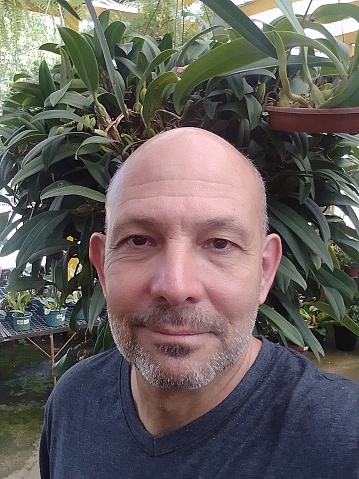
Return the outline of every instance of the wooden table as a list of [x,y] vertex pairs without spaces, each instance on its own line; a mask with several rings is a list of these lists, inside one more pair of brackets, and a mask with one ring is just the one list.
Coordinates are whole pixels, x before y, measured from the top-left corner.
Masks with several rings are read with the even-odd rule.
[[[30,322],[30,328],[25,331],[15,331],[11,321],[5,320],[0,321],[0,343],[12,341],[15,355],[16,340],[23,339],[27,340],[48,357],[51,361],[52,366],[55,362],[56,357],[60,354],[73,338],[76,334],[76,332],[72,331],[69,326],[69,319],[70,311],[68,311],[64,324],[60,326],[55,327],[47,325],[45,319],[34,312]],[[54,339],[54,334],[61,333],[63,332],[70,332],[70,337],[60,349],[55,354]],[[43,336],[49,336],[50,347],[50,351],[48,352],[35,342],[35,338],[41,337]],[[77,323],[78,329],[87,329],[87,322],[84,320],[78,320]],[[56,383],[56,376],[52,373],[54,385]]]

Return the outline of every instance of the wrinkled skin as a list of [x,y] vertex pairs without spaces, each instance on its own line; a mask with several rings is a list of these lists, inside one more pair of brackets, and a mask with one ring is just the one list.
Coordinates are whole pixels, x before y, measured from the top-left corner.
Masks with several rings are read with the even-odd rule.
[[[132,154],[114,178],[107,196],[107,236],[95,233],[91,239],[90,256],[97,270],[107,301],[111,327],[117,346],[133,365],[131,386],[140,416],[145,424],[149,413],[141,398],[144,389],[162,397],[177,397],[186,391],[197,390],[197,398],[204,390],[213,389],[214,404],[220,402],[237,384],[254,361],[260,349],[260,342],[251,336],[258,305],[264,302],[274,277],[281,255],[280,241],[277,235],[263,235],[263,199],[260,181],[247,160],[223,140],[213,134],[193,128],[183,128],[163,133],[148,141]],[[201,405],[197,416],[210,406]],[[192,417],[184,412],[184,424]],[[147,412],[141,415],[141,403]]]

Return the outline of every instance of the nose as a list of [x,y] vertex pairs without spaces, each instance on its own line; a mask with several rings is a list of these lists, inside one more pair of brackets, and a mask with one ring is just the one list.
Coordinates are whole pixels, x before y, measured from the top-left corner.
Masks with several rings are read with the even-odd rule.
[[201,300],[203,293],[203,286],[200,277],[200,272],[193,253],[183,246],[175,243],[164,249],[162,254],[157,257],[157,262],[152,276],[151,287],[151,294],[155,301],[168,303],[171,306],[178,306],[185,303],[193,304],[197,303]]

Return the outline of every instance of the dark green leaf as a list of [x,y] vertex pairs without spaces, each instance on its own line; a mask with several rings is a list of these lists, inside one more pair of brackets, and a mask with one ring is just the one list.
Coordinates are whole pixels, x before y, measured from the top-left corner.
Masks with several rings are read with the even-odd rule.
[[217,47],[196,60],[185,69],[181,75],[181,79],[176,86],[173,97],[174,104],[177,112],[181,112],[183,107],[182,102],[192,91],[197,85],[213,77],[226,74],[237,71],[243,71],[253,63],[266,57],[266,55],[258,50],[252,45],[248,43],[245,39],[241,38],[232,42]]
[[304,347],[303,339],[297,328],[296,328],[290,323],[281,315],[276,311],[267,305],[263,304],[259,308],[259,312],[264,315],[274,328],[279,331],[290,341],[295,344],[299,346]]
[[40,196],[41,200],[48,198],[59,196],[79,196],[84,197],[98,202],[105,203],[105,195],[92,189],[86,187],[75,185],[66,185],[62,186],[56,183],[55,188],[53,184],[44,189]]
[[252,20],[245,14],[230,0],[203,0],[203,3],[210,8],[221,18],[237,32],[245,38],[249,43],[268,56],[276,57],[276,52],[274,46]]
[[289,228],[317,255],[331,268],[334,267],[326,245],[310,225],[297,213],[286,205],[278,202],[272,202],[269,206],[269,210]]
[[59,32],[65,44],[69,54],[80,77],[95,98],[99,85],[99,75],[97,61],[93,50],[83,36],[71,29],[64,27],[59,27]]
[[45,60],[43,60],[40,65],[39,70],[39,82],[41,94],[44,101],[50,94],[54,92],[56,88],[53,79],[52,75],[47,64]]
[[[59,224],[66,215],[66,212],[53,211],[51,212],[45,212],[38,215],[25,222],[14,234],[3,247],[1,252],[1,256],[6,256],[20,249],[24,243],[25,240],[32,234],[33,230],[35,230],[42,227],[43,225],[57,220]],[[46,237],[41,239],[45,241]]]
[[304,290],[308,287],[307,286],[306,282],[302,276],[298,271],[294,265],[287,257],[283,256],[282,256],[280,264],[278,268],[278,271],[291,280],[295,282],[301,286]]
[[151,82],[146,92],[143,104],[143,109],[142,113],[145,123],[149,128],[150,122],[156,109],[160,108],[162,103],[162,95],[166,87],[171,84],[176,83],[178,79],[177,75],[173,72],[165,72]]
[[89,331],[92,332],[94,326],[100,314],[105,307],[106,303],[100,282],[98,281],[95,286],[91,299],[89,311],[88,326]]
[[[33,253],[38,250],[38,249],[52,233],[55,227],[60,224],[61,221],[65,219],[68,214],[67,211],[57,212],[57,215],[50,215],[49,211],[44,218],[43,216],[39,221],[37,217],[33,218],[37,227],[30,230],[26,237],[22,236],[22,243],[16,258],[16,264],[17,268],[26,265]],[[26,225],[33,220],[29,220],[17,233],[23,229]],[[28,225],[26,229],[28,231]]]

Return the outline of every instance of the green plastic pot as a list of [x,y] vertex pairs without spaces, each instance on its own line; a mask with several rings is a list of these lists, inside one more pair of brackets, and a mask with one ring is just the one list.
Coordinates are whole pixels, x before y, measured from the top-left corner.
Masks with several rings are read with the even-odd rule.
[[25,315],[20,314],[16,312],[13,312],[12,315],[13,322],[13,326],[14,330],[19,332],[23,331],[27,331],[31,326],[31,316],[32,316],[31,312],[25,312]]
[[45,314],[45,319],[48,326],[54,327],[63,325],[65,320],[66,309],[61,309],[60,311],[58,310],[52,310],[47,314]]

